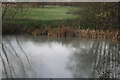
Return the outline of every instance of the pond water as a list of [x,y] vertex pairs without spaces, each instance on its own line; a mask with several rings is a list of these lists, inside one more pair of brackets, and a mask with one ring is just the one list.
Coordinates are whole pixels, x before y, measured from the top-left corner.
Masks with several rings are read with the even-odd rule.
[[2,63],[3,67],[2,72],[2,77],[4,78],[8,77],[9,78],[98,78],[103,77],[116,78],[120,78],[120,42],[118,41],[113,40],[93,39],[83,38],[85,39],[77,38],[57,38],[38,36],[24,36],[16,35],[18,36],[10,35],[8,36],[3,36],[2,45],[3,46],[1,56],[0,56]]

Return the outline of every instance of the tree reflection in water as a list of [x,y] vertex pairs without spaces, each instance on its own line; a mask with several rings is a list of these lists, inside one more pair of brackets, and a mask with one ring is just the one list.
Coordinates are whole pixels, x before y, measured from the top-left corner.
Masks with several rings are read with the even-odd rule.
[[[68,51],[68,53],[65,51],[68,54],[62,54],[62,56],[58,55],[62,53],[59,53],[55,52],[55,54],[48,54],[51,51],[49,51],[45,54],[41,54],[40,50],[38,50],[38,53],[42,55],[44,55],[50,58],[49,61],[50,59],[57,60],[52,58],[57,57],[60,59],[66,59],[64,60],[55,61],[61,65],[66,67],[65,71],[66,69],[70,75],[68,76],[71,76],[71,73],[73,77],[78,78],[120,78],[120,46],[119,41],[102,40],[94,39],[96,40],[88,39],[68,38],[51,38],[36,36],[37,37],[25,36],[16,36],[18,37],[12,36],[5,36],[7,37],[3,37],[2,46],[2,53],[0,54],[0,58],[2,62],[3,68],[3,77],[5,77],[12,78],[10,77],[19,78],[17,77],[26,78],[36,78],[36,74],[40,75],[34,71],[38,70],[43,70],[43,73],[45,69],[50,69],[48,64],[49,62],[45,64],[44,63],[41,65],[48,65],[48,66],[42,69],[39,69],[43,67],[37,66],[39,67],[35,69],[35,66],[30,62],[35,62],[31,60],[29,53],[31,50],[30,49],[35,48],[33,47],[38,48],[34,50],[33,49],[32,56],[33,54],[32,58],[35,56],[36,59],[36,53],[38,56],[38,58],[42,58],[42,57],[37,54],[37,50],[35,53],[34,51],[41,48],[41,44],[45,46],[43,49],[45,48],[46,49],[47,48],[51,50],[51,47],[56,45],[62,49],[68,50],[71,49],[73,50]],[[34,43],[36,43],[32,45],[31,47],[29,42]],[[57,76],[52,71],[48,73],[53,73],[54,76]],[[27,47],[29,46],[29,50],[26,50],[25,47]],[[51,44],[51,42],[56,43],[55,45]],[[66,75],[67,72],[61,76]],[[45,59],[43,57],[43,62],[44,62]],[[55,46],[52,53],[54,52]],[[61,70],[63,70],[65,69],[61,68]],[[61,64],[59,62],[62,61]],[[28,46],[24,46],[27,45],[29,45]],[[39,61],[41,60],[39,59],[38,59]],[[41,72],[40,76],[42,74]],[[35,45],[38,44],[37,46]]]
[[[2,53],[0,55],[2,61],[3,69],[2,74],[5,75],[1,77],[5,78],[3,77],[8,78],[14,78],[12,77],[20,78],[19,76],[21,76],[21,78],[25,78],[31,77],[32,79],[33,75],[35,78],[35,74],[36,74],[33,69],[28,58],[28,54],[27,56],[24,50],[23,50],[19,42],[15,36],[12,43],[12,40],[9,39],[9,37],[5,37],[4,39],[3,37],[2,46]],[[31,74],[29,74],[29,71],[33,71],[33,73]]]
[[[86,77],[90,78],[89,77],[93,78],[97,77],[95,78],[120,78],[120,45],[118,41],[114,42],[107,40],[109,41],[105,40],[107,41],[94,40],[93,42],[89,41],[86,43],[87,42],[80,43],[79,47],[76,47],[76,52],[70,56],[70,62],[68,64],[69,69],[73,72],[74,77]],[[85,75],[84,72],[87,72],[88,74],[88,76]],[[71,64],[74,63],[75,63],[76,61],[76,64]]]

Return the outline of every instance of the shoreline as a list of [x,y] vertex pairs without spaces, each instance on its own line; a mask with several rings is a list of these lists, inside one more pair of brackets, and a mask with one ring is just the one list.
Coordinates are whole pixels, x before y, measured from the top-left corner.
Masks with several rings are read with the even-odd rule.
[[28,28],[24,31],[28,33],[28,34],[35,35],[44,35],[50,37],[76,37],[85,38],[83,37],[88,38],[96,38],[111,39],[120,39],[120,30],[104,30],[106,31],[101,30],[97,30],[83,29],[73,29],[69,27],[62,27],[54,28],[46,27],[43,29],[40,28],[36,29]]
[[52,37],[72,37],[87,38],[91,38],[106,39],[120,39],[120,32],[119,28],[118,30],[111,30],[113,29],[109,30],[111,29],[106,30],[102,30],[88,29],[84,29],[76,28],[61,26],[63,27],[57,27],[53,28],[48,26],[35,28],[36,27],[28,27],[24,28],[16,27],[11,27],[10,25],[9,29],[7,26],[6,28],[4,27],[2,31],[3,36],[5,34],[26,34],[31,35],[35,36],[33,35],[38,35]]

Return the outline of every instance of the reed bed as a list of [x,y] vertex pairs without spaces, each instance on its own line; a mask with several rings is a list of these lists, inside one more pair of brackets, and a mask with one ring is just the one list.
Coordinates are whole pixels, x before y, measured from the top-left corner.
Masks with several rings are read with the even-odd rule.
[[112,39],[120,39],[120,30],[97,30],[83,29],[74,29],[70,27],[66,27],[62,26],[64,27],[50,28],[52,27],[37,28],[38,29],[28,28],[27,27],[26,32],[33,35],[45,35],[51,37],[79,37],[84,38],[82,37],[91,38],[97,38]]

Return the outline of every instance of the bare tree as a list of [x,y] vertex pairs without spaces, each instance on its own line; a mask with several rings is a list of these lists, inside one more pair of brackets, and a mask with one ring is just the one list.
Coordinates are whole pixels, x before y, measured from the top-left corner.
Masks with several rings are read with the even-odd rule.
[[3,10],[2,8],[2,19],[6,17],[7,18],[12,18],[10,19],[16,18],[14,17],[18,14],[21,14],[20,18],[21,17],[23,17],[25,11],[26,12],[27,11],[27,7],[25,5],[27,4],[25,3],[21,2],[23,3],[16,2],[12,3],[14,2],[10,3],[3,3],[2,6]]
[[9,3],[3,3],[2,6],[2,18],[3,20],[4,16],[6,13],[9,6]]

